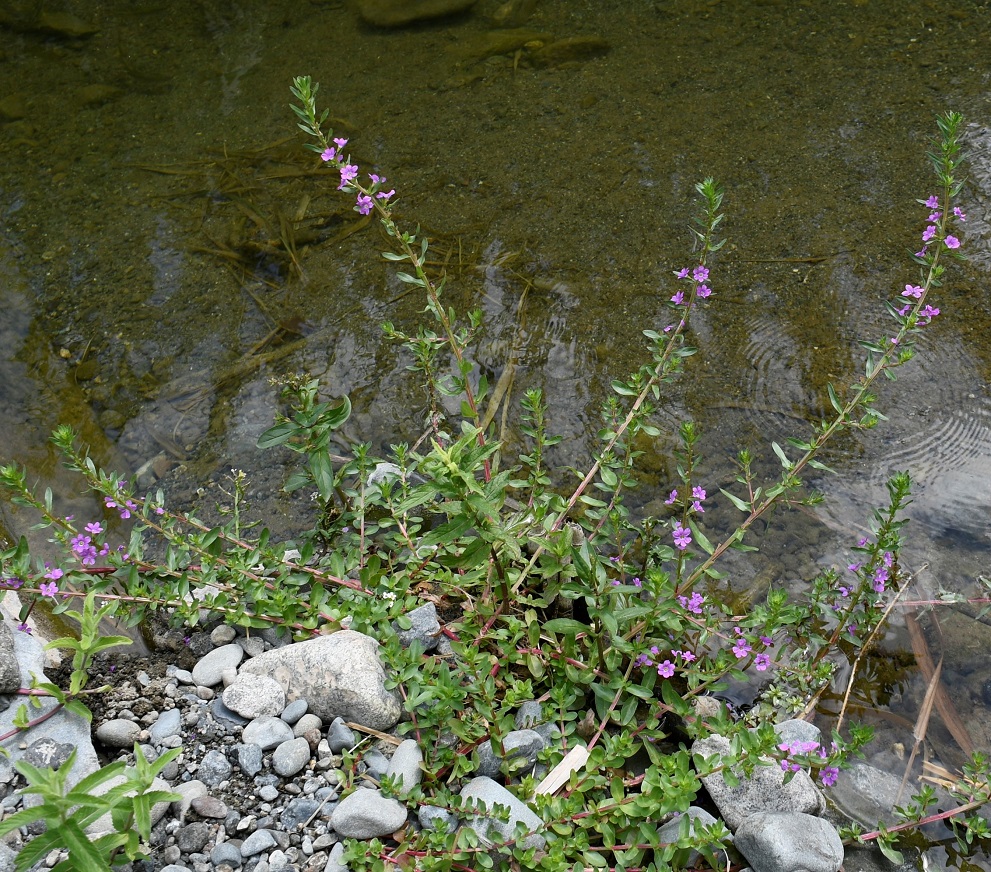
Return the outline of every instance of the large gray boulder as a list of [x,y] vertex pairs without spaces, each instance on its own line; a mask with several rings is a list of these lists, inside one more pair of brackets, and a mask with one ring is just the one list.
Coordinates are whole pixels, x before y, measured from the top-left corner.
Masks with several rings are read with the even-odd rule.
[[378,654],[379,644],[372,638],[352,630],[341,631],[266,652],[242,665],[241,671],[271,677],[285,689],[288,703],[303,697],[308,701],[309,710],[328,724],[338,717],[377,730],[388,730],[398,722],[402,709],[396,695],[385,688],[386,673]]
[[838,872],[843,863],[844,853],[842,841],[833,826],[821,818],[801,813],[770,812],[751,815],[736,831],[734,845],[747,860],[755,872]]
[[[775,760],[768,759],[765,765],[757,766],[749,777],[741,771],[733,770],[740,783],[731,787],[719,771],[702,777],[702,782],[727,826],[734,832],[752,815],[764,812],[795,812],[816,815],[825,811],[825,799],[806,771],[799,771],[785,784],[786,774]],[[730,754],[731,746],[729,740],[721,736],[712,736],[695,742],[692,751],[705,757]]]
[[518,823],[523,822],[530,832],[521,843],[521,847],[542,850],[547,842],[539,831],[543,826],[542,820],[529,806],[491,778],[479,776],[467,783],[460,794],[463,799],[472,801],[471,806],[481,802],[490,810],[494,804],[508,807],[510,812],[508,822],[484,815],[471,815],[464,824],[475,830],[484,845],[493,844],[497,841],[507,841],[511,839]]
[[[42,739],[54,747],[73,746],[77,752],[75,763],[68,779],[70,786],[101,767],[92,741],[90,724],[86,719],[63,708],[46,720],[25,732],[14,736],[4,744],[14,762],[22,758],[29,747],[34,746]],[[46,657],[43,641],[27,633],[15,630],[12,634],[13,652],[19,673],[19,687],[31,688],[32,674],[42,681],[48,680],[44,672]],[[0,713],[0,734],[5,734],[13,728],[13,721],[21,705],[27,703],[27,697],[16,697],[11,705]],[[27,706],[29,720],[35,720],[57,707],[56,701],[49,697],[39,697],[40,707]]]

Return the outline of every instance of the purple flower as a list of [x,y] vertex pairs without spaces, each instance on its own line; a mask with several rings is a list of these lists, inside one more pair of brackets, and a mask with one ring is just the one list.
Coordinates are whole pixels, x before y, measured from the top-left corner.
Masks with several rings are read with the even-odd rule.
[[32,629],[25,623],[21,622],[23,623],[18,624],[17,629],[22,632],[26,633],[30,635],[32,633]]
[[702,614],[702,606],[704,602],[704,596],[697,592],[693,592],[690,599],[682,594],[677,597],[679,604],[688,611],[697,614]]
[[938,211],[934,211],[927,217],[927,221],[932,222],[937,222],[942,217],[942,213]]
[[675,666],[668,658],[664,661],[656,666],[659,677],[669,678],[673,676],[675,671]]
[[373,208],[373,198],[364,194],[359,194],[356,201],[356,207],[358,212],[363,215],[367,215],[370,214]]
[[929,225],[923,233],[922,238],[923,242],[928,242],[935,236],[936,232],[936,227],[933,225]]
[[907,284],[904,291],[902,293],[903,296],[909,297],[913,297],[917,299],[921,298],[924,292],[923,288],[915,285]]
[[664,501],[665,505],[672,505],[677,500],[678,494],[678,490],[672,490],[669,495],[668,499]]
[[698,265],[693,269],[692,277],[695,282],[701,283],[706,281],[709,276],[709,270],[703,265]]
[[745,638],[739,637],[732,648],[732,652],[737,659],[742,659],[748,656],[753,648]]
[[947,235],[944,240],[946,247],[950,249],[955,249],[960,246],[960,242],[958,238],[952,235]]
[[646,665],[650,665],[651,663],[650,657],[647,655],[642,653],[637,656],[634,662],[634,666],[637,668],[640,668]]
[[45,577],[54,581],[60,579],[64,574],[63,570],[59,568],[51,568],[45,575]]
[[963,212],[960,207],[954,207],[953,212],[956,217],[962,222],[967,221],[966,216]]
[[922,324],[926,324],[930,322],[932,318],[933,318],[940,314],[940,310],[928,304],[919,312],[919,319]]
[[348,139],[344,138],[336,137],[333,140],[339,149],[343,149],[346,144],[348,143]]
[[375,194],[376,199],[389,200],[395,193],[395,188],[387,192],[379,192]]
[[706,490],[699,486],[695,486],[692,490],[692,497],[697,500],[704,500],[706,497]]
[[387,181],[386,177],[381,177],[374,173],[369,173],[369,178],[373,185],[383,184]]
[[691,543],[692,539],[690,530],[684,527],[678,522],[675,526],[672,533],[675,545],[680,550],[685,550]]
[[935,195],[931,195],[925,202],[924,205],[931,209],[938,208],[940,204],[939,198]]
[[824,786],[831,787],[835,785],[838,779],[839,771],[837,767],[824,767],[820,773],[820,778]]
[[640,578],[635,576],[632,580],[632,585],[638,588],[642,588],[642,582]]
[[340,168],[340,174],[341,180],[338,190],[343,189],[358,176],[358,168],[356,165],[346,164]]
[[321,159],[325,162],[330,162],[335,160],[336,156],[336,151],[334,147],[329,147],[321,153]]
[[8,589],[17,590],[23,585],[23,580],[17,577],[10,577],[2,580],[2,582]]
[[759,671],[766,671],[770,663],[770,657],[765,653],[759,653],[754,660],[754,666]]
[[768,636],[762,635],[759,637],[762,644],[766,647],[773,647],[774,643],[773,639]]
[[698,297],[704,299],[708,298],[711,294],[711,289],[707,285],[703,284],[699,284],[696,289],[696,293]]
[[689,274],[689,270],[687,267],[675,272],[676,277],[679,279],[686,279]]
[[682,305],[684,302],[684,292],[679,290],[670,298],[672,303],[676,305]]
[[58,592],[58,586],[54,581],[49,582],[44,582],[39,585],[39,589],[42,595],[47,596],[55,596]]
[[692,662],[697,659],[696,655],[690,650],[679,651],[680,656],[687,662]]

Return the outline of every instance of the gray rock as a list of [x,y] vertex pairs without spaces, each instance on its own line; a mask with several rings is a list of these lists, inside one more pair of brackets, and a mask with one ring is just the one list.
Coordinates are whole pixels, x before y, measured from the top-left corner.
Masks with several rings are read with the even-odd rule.
[[905,798],[899,799],[902,779],[875,767],[861,763],[855,763],[841,772],[836,784],[828,790],[830,798],[842,812],[866,826],[873,828],[880,821],[891,827],[901,819],[892,811],[896,803],[905,804]]
[[[65,764],[75,748],[71,743],[62,743],[50,737],[42,737],[30,743],[23,753],[22,760],[38,768],[50,768],[57,771]],[[31,736],[30,732],[24,735]]]
[[308,712],[308,702],[304,699],[297,699],[287,705],[279,716],[290,725],[294,725]]
[[241,671],[267,675],[275,679],[285,689],[289,702],[298,698],[306,698],[311,711],[327,723],[338,717],[378,730],[388,730],[398,722],[402,709],[395,694],[386,690],[384,683],[386,674],[378,654],[379,645],[375,640],[355,631],[343,630],[332,634],[304,641],[264,653],[245,664]]
[[292,725],[293,729],[293,734],[298,737],[305,735],[308,731],[315,730],[320,731],[323,726],[322,720],[314,714],[309,713],[302,716]]
[[290,833],[303,825],[321,809],[322,803],[318,800],[307,797],[296,797],[290,801],[280,816],[279,821],[282,831]]
[[0,616],[0,694],[13,694],[21,687],[21,677],[14,649],[14,636],[10,624]]
[[220,799],[209,795],[194,797],[189,805],[196,813],[205,818],[218,819],[225,819],[229,811],[227,805]]
[[810,872],[838,872],[843,863],[844,849],[838,834],[831,824],[821,818],[801,813],[765,812],[749,816],[736,831],[734,845],[747,860],[755,872],[796,872],[801,869]]
[[401,796],[406,796],[412,788],[420,783],[422,776],[423,753],[416,741],[412,739],[406,739],[396,749],[389,763],[386,775],[392,778],[401,778],[402,786],[399,792]]
[[181,852],[188,854],[198,852],[204,848],[211,837],[211,825],[205,822],[197,821],[181,827],[175,833],[176,844]]
[[[825,799],[806,771],[799,771],[785,784],[785,773],[776,761],[768,760],[768,765],[757,766],[748,778],[741,772],[733,771],[740,781],[734,788],[727,785],[720,771],[703,777],[702,781],[728,827],[734,831],[751,815],[763,812],[797,812],[820,815],[825,809]],[[691,750],[706,757],[718,754],[729,755],[730,741],[722,736],[712,736],[695,742]]]
[[237,753],[238,761],[238,765],[244,773],[250,777],[254,777],[262,768],[263,750],[259,745],[253,744],[238,744],[235,749]]
[[818,744],[822,742],[822,734],[820,729],[810,722],[796,719],[789,719],[775,725],[774,729],[782,743],[805,742],[814,742]]
[[258,792],[259,797],[266,802],[273,802],[279,797],[279,790],[273,785],[267,784],[262,786]]
[[224,704],[230,709],[243,717],[251,719],[265,715],[278,717],[285,707],[286,701],[285,692],[279,683],[268,676],[242,671],[231,684],[224,689],[222,696]]
[[349,867],[341,861],[345,850],[343,842],[338,842],[332,848],[326,865],[323,872],[350,872]]
[[405,806],[395,799],[383,797],[377,789],[357,789],[338,803],[331,817],[331,826],[341,837],[365,840],[386,836],[396,831],[406,822],[407,814]]
[[510,813],[509,820],[505,822],[487,816],[472,815],[465,824],[475,830],[484,845],[490,845],[497,841],[503,842],[511,839],[518,823],[522,822],[530,832],[521,843],[522,847],[542,850],[547,842],[539,831],[543,828],[543,822],[530,807],[491,778],[481,776],[472,779],[461,791],[461,797],[467,800],[482,801],[489,809],[494,803],[509,807]]
[[425,830],[431,830],[435,829],[441,832],[452,833],[457,829],[458,819],[454,814],[446,809],[424,805],[419,808],[417,814],[421,827]]
[[216,646],[222,646],[230,643],[234,641],[236,636],[236,631],[234,627],[222,624],[214,628],[210,635],[211,642]]
[[441,629],[437,616],[436,605],[432,602],[428,602],[408,612],[405,616],[411,623],[410,628],[405,630],[400,628],[397,622],[393,622],[393,628],[396,632],[401,645],[406,648],[414,641],[418,641],[422,645],[424,652],[429,652],[436,647]]
[[242,862],[242,857],[241,852],[237,846],[228,841],[219,843],[213,847],[210,853],[210,861],[216,866],[225,863],[234,868],[241,866]]
[[174,708],[160,714],[158,718],[149,730],[149,739],[154,744],[160,744],[165,740],[173,736],[179,736],[182,726],[181,720],[182,714],[179,708]]
[[388,771],[389,761],[382,752],[374,748],[365,753],[362,758],[362,761],[365,765],[365,772],[377,781]]
[[291,777],[303,769],[310,760],[310,750],[308,742],[304,737],[290,739],[283,742],[276,747],[272,757],[272,769],[279,775],[283,777]]
[[242,732],[242,742],[246,744],[254,744],[259,746],[263,751],[272,749],[284,742],[294,738],[292,728],[285,722],[275,716],[261,716],[253,720],[245,726]]
[[497,749],[493,742],[486,742],[478,747],[479,763],[476,771],[480,776],[493,777],[500,772],[507,775],[519,773],[533,767],[539,752],[545,747],[543,737],[534,730],[517,730],[507,733],[503,740],[504,757],[500,757]]
[[278,844],[272,832],[267,829],[263,828],[256,830],[247,837],[240,846],[240,853],[243,858],[248,858],[254,856],[272,848]]
[[198,685],[209,687],[215,687],[221,683],[224,670],[230,668],[236,668],[241,662],[244,656],[244,650],[237,644],[228,644],[215,649],[207,654],[196,663],[192,671],[193,680]]
[[[211,710],[215,719],[222,725],[226,726],[241,727],[248,723],[249,719],[245,718],[229,709],[223,702],[222,697],[217,697],[213,702]],[[204,688],[204,690],[209,690],[209,688]]]
[[173,864],[169,864],[161,868],[161,872],[190,872],[189,867],[183,865]]
[[353,732],[346,724],[342,718],[338,717],[331,724],[328,730],[327,737],[328,744],[332,753],[337,754],[344,750],[352,748],[358,742]]
[[[678,815],[661,826],[658,831],[658,837],[662,843],[675,843],[679,838],[684,819],[688,819],[688,830],[689,834],[693,833],[697,824],[708,826],[717,823],[717,819],[703,809],[691,805],[685,813]],[[697,850],[686,848],[679,851],[672,859],[672,868],[691,868],[697,865],[697,861],[701,856]]]
[[534,701],[526,701],[520,705],[515,718],[515,723],[518,729],[522,730],[527,729],[532,729],[544,723],[542,708],[541,703]]
[[172,814],[182,821],[195,798],[207,796],[207,786],[201,781],[197,779],[181,783],[174,788],[173,792],[179,794],[181,798],[172,803]]
[[117,718],[105,722],[96,729],[96,737],[104,746],[112,748],[132,748],[141,733],[140,725],[127,719]]
[[470,9],[477,0],[358,0],[358,12],[367,23],[383,27],[397,27],[417,21],[449,16]]
[[200,763],[197,773],[198,779],[209,787],[215,787],[230,778],[232,767],[225,754],[220,751],[213,749],[207,752]]
[[[68,778],[69,787],[74,786],[79,780],[100,768],[100,763],[93,744],[90,723],[81,717],[63,708],[30,730],[31,743],[41,738],[47,738],[57,746],[70,746],[76,748],[76,759]],[[19,673],[18,687],[31,687],[33,675],[43,681],[48,679],[44,672],[46,657],[43,640],[24,632],[13,630],[12,635],[14,655]],[[33,706],[28,709],[29,717],[34,720],[49,713],[59,705],[53,697],[35,697],[38,707]],[[0,735],[13,730],[13,721],[21,707],[21,700],[17,700],[0,713]],[[11,764],[23,758],[25,751],[17,740],[4,745],[11,755]]]
[[0,843],[0,872],[15,872],[16,868],[16,852],[5,844]]

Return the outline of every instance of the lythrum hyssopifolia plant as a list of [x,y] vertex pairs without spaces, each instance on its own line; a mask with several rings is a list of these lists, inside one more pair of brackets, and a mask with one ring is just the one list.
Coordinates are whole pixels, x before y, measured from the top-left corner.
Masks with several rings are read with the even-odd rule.
[[[55,444],[110,510],[136,521],[129,542],[112,545],[99,521],[80,530],[35,496],[18,466],[0,468],[0,481],[39,513],[66,554],[59,566],[33,564],[24,542],[3,555],[5,580],[62,608],[83,592],[120,603],[119,614],[136,623],[152,609],[182,623],[214,618],[248,627],[276,626],[300,639],[346,626],[378,638],[407,715],[397,730],[417,740],[425,755],[425,779],[410,792],[385,784],[413,808],[431,806],[474,818],[457,791],[483,757],[501,756],[521,703],[538,701],[549,739],[535,768],[507,754],[500,777],[539,814],[541,825],[483,839],[472,827],[407,829],[394,839],[352,843],[344,856],[353,870],[415,865],[417,869],[664,869],[685,864],[693,847],[716,868],[732,848],[722,823],[661,838],[657,826],[698,801],[702,777],[720,771],[728,781],[764,765],[812,772],[828,787],[869,736],[868,730],[849,725],[821,743],[779,743],[773,723],[808,710],[880,628],[907,579],[898,562],[910,482],[907,472],[891,478],[888,504],[875,511],[855,565],[823,573],[803,598],[775,586],[735,608],[713,594],[725,553],[757,550],[748,537],[755,524],[776,507],[818,499],[803,484],[809,470],[824,470],[823,450],[838,433],[874,427],[884,418],[875,406],[877,385],[913,358],[915,340],[939,314],[934,298],[948,262],[959,255],[959,115],[943,115],[931,155],[937,191],[919,203],[927,220],[915,261],[919,276],[889,303],[891,330],[867,342],[864,373],[850,384],[829,386],[830,413],[804,435],[770,446],[781,474],[761,482],[751,453],[740,451],[736,486],[723,488],[710,483],[696,423],[685,419],[673,433],[680,445],[663,517],[637,518],[626,499],[637,483],[640,446],[662,435],[654,408],[691,355],[690,324],[696,309],[717,304],[724,192],[712,178],[698,183],[692,257],[673,272],[663,320],[645,332],[644,364],[616,379],[602,408],[598,447],[583,470],[549,469],[553,415],[538,388],[526,390],[517,425],[527,445],[514,459],[489,422],[493,392],[472,361],[473,342],[486,325],[479,311],[460,316],[445,298],[446,276],[431,269],[428,238],[395,220],[396,192],[379,173],[363,173],[316,106],[317,86],[304,76],[293,81],[294,113],[329,178],[360,214],[380,221],[399,280],[423,297],[425,322],[410,330],[386,323],[385,334],[401,344],[428,397],[428,432],[378,458],[365,443],[332,454],[330,437],[350,415],[348,399],[323,397],[324,385],[305,375],[285,380],[286,413],[258,439],[261,447],[298,451],[304,462],[285,487],[312,489],[317,512],[311,529],[293,542],[273,543],[267,531],[232,521],[217,527],[165,506],[162,493],[141,497],[118,475],[98,469],[67,427],[55,432]],[[425,596],[441,606],[447,652],[426,654],[420,641],[403,648],[398,635]],[[978,788],[987,763],[979,757],[959,783],[958,828],[972,836],[983,832],[970,812],[988,797]],[[761,684],[749,712],[732,714],[716,699],[728,683]],[[736,508],[740,520],[722,537],[706,523],[706,512],[718,503]],[[715,733],[730,739],[730,752],[703,759],[689,750],[692,741]],[[461,415],[443,416],[440,397],[455,397]],[[864,834],[891,849],[894,830]]]

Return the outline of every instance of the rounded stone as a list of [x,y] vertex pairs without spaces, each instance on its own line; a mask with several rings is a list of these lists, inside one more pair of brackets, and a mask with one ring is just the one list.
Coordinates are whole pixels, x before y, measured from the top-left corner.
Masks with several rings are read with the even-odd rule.
[[242,857],[246,858],[254,856],[276,846],[277,842],[272,833],[267,829],[259,829],[247,836],[240,847],[240,853]]
[[301,698],[289,703],[280,714],[281,719],[294,726],[308,711],[308,704],[306,700]]
[[218,798],[209,795],[194,797],[190,805],[192,809],[202,817],[214,819],[225,819],[229,810],[226,804]]
[[283,777],[291,777],[303,769],[310,760],[310,749],[309,744],[305,738],[300,737],[281,743],[274,751],[272,759],[272,768],[279,775]]
[[204,755],[197,772],[198,779],[208,786],[215,787],[230,777],[232,770],[232,766],[223,753],[217,750],[210,750]]
[[388,730],[398,722],[402,711],[397,695],[385,688],[386,672],[379,656],[379,643],[370,637],[352,630],[342,630],[334,633],[268,651],[245,664],[241,671],[266,675],[278,681],[286,691],[288,700],[306,698],[310,710],[327,724],[337,717],[378,730]]
[[423,754],[417,742],[413,739],[406,739],[396,749],[389,763],[386,774],[391,777],[401,779],[400,794],[404,796],[414,787],[420,783],[422,772]]
[[262,716],[254,719],[243,728],[242,735],[242,742],[246,744],[256,744],[264,751],[274,748],[283,742],[290,740],[294,738],[291,727],[280,719],[272,716]]
[[215,687],[221,683],[224,670],[237,667],[242,661],[244,654],[243,648],[235,644],[228,644],[215,649],[199,660],[195,665],[192,671],[193,680],[195,684],[211,687]]
[[116,718],[100,725],[96,731],[96,738],[104,745],[111,748],[131,748],[140,735],[141,731],[140,725],[128,719]]
[[211,826],[205,822],[193,822],[178,829],[175,834],[176,844],[181,851],[186,854],[199,852],[205,847],[211,836]]
[[230,842],[220,842],[210,851],[210,860],[215,866],[219,866],[224,863],[232,867],[239,867],[242,863],[242,857],[241,852],[238,847]]
[[305,714],[297,720],[293,726],[293,734],[298,737],[302,736],[311,730],[321,730],[323,725],[322,720],[317,716],[313,714]]
[[152,743],[160,744],[170,737],[177,736],[181,729],[181,711],[177,708],[173,708],[161,714],[149,730],[149,738]]
[[383,797],[379,791],[374,789],[358,789],[339,802],[331,817],[331,825],[341,837],[365,840],[386,836],[396,831],[406,822],[407,814],[406,807],[395,799]]
[[231,710],[244,717],[251,719],[265,715],[278,716],[285,707],[286,699],[284,691],[278,682],[268,676],[242,672],[235,677],[234,681],[225,688],[222,695],[223,702]]

